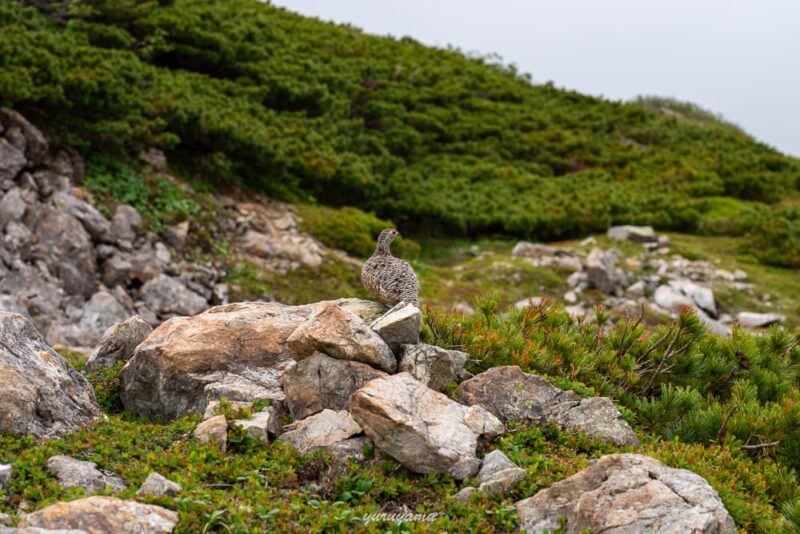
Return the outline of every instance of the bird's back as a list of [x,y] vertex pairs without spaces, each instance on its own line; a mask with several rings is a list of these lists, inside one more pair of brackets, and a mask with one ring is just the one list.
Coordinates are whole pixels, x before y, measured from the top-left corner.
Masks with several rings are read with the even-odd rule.
[[369,258],[362,268],[361,279],[364,286],[377,300],[389,305],[394,305],[401,301],[407,302],[419,306],[419,282],[411,266],[404,260],[388,255],[376,255]]

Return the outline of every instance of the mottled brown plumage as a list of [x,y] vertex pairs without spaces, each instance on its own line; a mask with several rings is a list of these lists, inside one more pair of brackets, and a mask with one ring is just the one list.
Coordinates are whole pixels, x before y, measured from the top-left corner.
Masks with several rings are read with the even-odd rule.
[[374,254],[369,258],[362,268],[361,275],[361,281],[369,293],[377,300],[385,304],[392,306],[402,301],[419,307],[419,283],[415,274],[409,263],[392,255],[390,248],[391,243],[399,233],[393,229],[385,229],[380,234]]

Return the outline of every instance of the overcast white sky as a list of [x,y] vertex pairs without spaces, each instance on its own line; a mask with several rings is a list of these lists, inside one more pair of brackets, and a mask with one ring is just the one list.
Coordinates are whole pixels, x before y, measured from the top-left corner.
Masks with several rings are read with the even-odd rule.
[[347,0],[273,0],[273,4],[325,20],[351,23],[370,33],[410,36],[426,44],[445,46],[450,44],[469,52],[499,53],[506,63],[515,63],[521,71],[531,73],[535,83],[551,80],[558,86],[615,99],[629,99],[641,94],[654,94],[692,101],[720,114],[763,141],[786,153],[800,156],[800,0]]

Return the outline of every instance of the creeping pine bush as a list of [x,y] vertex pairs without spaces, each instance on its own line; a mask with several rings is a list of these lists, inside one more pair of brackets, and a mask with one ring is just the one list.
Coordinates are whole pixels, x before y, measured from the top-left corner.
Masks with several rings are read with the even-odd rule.
[[622,319],[614,326],[607,324],[608,316],[600,310],[596,321],[575,320],[559,305],[548,303],[522,309],[500,310],[491,298],[478,304],[479,312],[470,318],[437,309],[429,309],[425,336],[434,343],[460,347],[479,360],[474,372],[498,365],[518,365],[524,370],[550,377],[557,383],[579,383],[600,395],[611,397],[628,410],[637,426],[650,433],[665,438],[705,444],[726,444],[756,456],[767,455],[791,469],[800,469],[800,365],[800,339],[797,335],[777,328],[761,336],[737,329],[730,340],[709,334],[695,314],[687,310],[673,323],[648,330],[636,319]]

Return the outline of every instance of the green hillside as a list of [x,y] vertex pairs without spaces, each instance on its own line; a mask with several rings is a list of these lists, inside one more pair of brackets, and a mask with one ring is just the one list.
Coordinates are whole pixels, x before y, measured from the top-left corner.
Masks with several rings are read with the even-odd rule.
[[[612,102],[534,83],[513,68],[451,50],[428,48],[412,40],[370,36],[353,27],[320,22],[253,0],[72,1],[4,2],[0,8],[0,104],[19,109],[70,145],[123,157],[149,146],[161,146],[184,175],[203,178],[219,187],[248,186],[289,200],[355,206],[396,222],[404,230],[466,235],[499,234],[547,239],[573,237],[620,223],[644,223],[667,229],[692,232],[742,234],[751,202],[773,203],[796,195],[800,163],[749,137],[746,133],[695,107],[665,99],[647,99],[634,103]],[[786,230],[763,236],[765,247],[777,246],[774,263],[798,264],[796,249],[783,244],[799,219],[790,207],[759,223],[768,228],[779,216]]]

